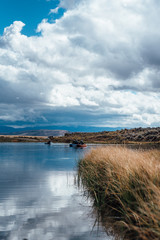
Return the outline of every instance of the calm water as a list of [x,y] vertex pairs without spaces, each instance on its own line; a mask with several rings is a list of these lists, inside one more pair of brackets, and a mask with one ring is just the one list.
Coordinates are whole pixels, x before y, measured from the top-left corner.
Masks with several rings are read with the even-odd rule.
[[111,240],[101,228],[97,231],[97,227],[93,228],[94,222],[95,220],[91,213],[92,213],[91,203],[84,198],[82,192],[80,192],[74,184],[74,178],[77,160],[83,155],[86,150],[69,148],[68,145],[56,144],[49,146],[42,143],[1,143],[0,146],[0,240],[21,240],[25,239],[30,240],[101,240]]

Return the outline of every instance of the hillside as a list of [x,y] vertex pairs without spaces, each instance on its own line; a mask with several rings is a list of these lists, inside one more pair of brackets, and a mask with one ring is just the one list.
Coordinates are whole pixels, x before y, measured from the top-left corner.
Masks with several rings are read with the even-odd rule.
[[27,136],[63,136],[67,133],[69,132],[65,130],[47,130],[43,129],[41,130],[32,130],[18,131],[9,133],[10,135]]
[[139,143],[139,142],[143,143],[147,142],[148,143],[160,143],[160,127],[156,127],[158,128],[142,128],[126,129],[114,131],[109,131],[86,133],[79,132],[73,133],[66,133],[65,136],[61,137],[55,137],[51,140],[54,142],[64,142],[68,143],[73,141],[75,139],[79,140],[83,139],[83,141],[90,143],[117,143],[121,144],[122,143]]
[[26,131],[22,131],[12,132],[8,134],[1,134],[0,137],[0,142],[44,142],[48,141],[48,136],[53,136],[55,137],[60,136],[64,136],[64,135],[69,132],[65,130],[24,130]]
[[142,128],[126,129],[113,131],[93,132],[75,132],[71,133],[67,131],[63,130],[36,130],[24,131],[13,133],[9,135],[1,135],[0,138],[0,142],[10,142],[19,141],[23,142],[28,141],[34,141],[39,142],[44,141],[48,141],[48,136],[52,136],[51,139],[53,143],[69,143],[76,139],[77,140],[82,140],[87,143],[95,143],[118,144],[151,143],[156,143],[160,144],[160,127],[156,127],[158,128]]

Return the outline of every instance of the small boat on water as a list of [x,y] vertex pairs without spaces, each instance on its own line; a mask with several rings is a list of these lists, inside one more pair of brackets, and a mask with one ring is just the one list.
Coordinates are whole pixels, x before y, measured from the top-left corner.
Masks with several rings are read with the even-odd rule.
[[85,144],[77,144],[77,147],[82,148],[84,148],[88,146]]
[[84,143],[81,139],[81,141],[74,140],[76,141],[74,141],[68,145],[71,147],[78,148],[84,148],[88,146],[85,144]]

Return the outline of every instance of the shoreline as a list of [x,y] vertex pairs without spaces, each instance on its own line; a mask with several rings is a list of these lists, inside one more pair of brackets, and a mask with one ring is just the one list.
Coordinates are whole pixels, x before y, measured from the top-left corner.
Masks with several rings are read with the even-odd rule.
[[40,131],[42,135],[38,134],[34,134],[29,131],[26,133],[21,133],[21,134],[17,132],[16,134],[0,135],[0,142],[34,142],[44,142],[49,140],[49,139],[54,143],[71,143],[75,140],[82,141],[87,144],[89,143],[98,144],[121,144],[126,145],[130,144],[135,145],[140,144],[142,145],[147,144],[151,145],[158,144],[160,145],[160,127],[155,127],[157,128],[143,128],[125,129],[113,131],[93,132],[73,132],[65,133],[64,134],[65,130],[57,130],[57,131],[62,133],[63,131],[63,135],[55,135],[54,133],[52,136],[48,129],[47,131],[48,135],[44,134],[45,131],[43,130]]
[[6,142],[46,142],[48,139],[48,137],[44,136],[30,136],[14,135],[0,135],[0,142],[3,142],[1,143]]
[[[142,147],[146,145],[151,146],[156,146],[160,148],[160,142],[158,141],[146,141],[148,142],[142,141],[123,141],[121,142],[114,139],[106,141],[99,141],[92,139],[84,141],[87,144],[92,144],[99,145],[97,144],[104,145],[108,145],[106,144],[113,145],[117,145],[130,146],[128,145],[134,146],[138,146]],[[50,139],[46,136],[33,136],[15,135],[0,135],[0,142],[46,142]],[[51,142],[54,143],[64,143],[68,144],[72,142],[72,138],[70,138],[63,136],[56,136],[51,138]]]
[[[70,135],[67,134],[67,136],[57,136],[49,138],[46,136],[34,136],[14,135],[0,135],[0,143],[46,143],[50,140],[52,144],[68,144],[68,145],[73,141],[71,136],[71,138],[70,139]],[[141,149],[145,150],[154,149],[159,149],[160,151],[160,142],[150,142],[126,141],[128,142],[124,141],[120,142],[112,139],[111,141],[99,141],[92,139],[86,139],[85,143],[86,145],[87,143],[88,147],[93,145],[98,146],[120,146],[125,147],[129,149],[136,149],[134,150]],[[78,136],[79,133],[76,133],[76,139],[81,139],[81,136]],[[75,136],[75,132],[73,135]]]

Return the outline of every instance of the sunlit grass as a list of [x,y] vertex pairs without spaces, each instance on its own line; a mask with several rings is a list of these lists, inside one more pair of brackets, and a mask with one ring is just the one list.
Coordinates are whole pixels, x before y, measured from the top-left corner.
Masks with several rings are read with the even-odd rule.
[[122,147],[102,147],[104,148],[93,149],[79,162],[78,169],[79,181],[84,187],[87,192],[94,200],[94,204],[101,214],[103,224],[107,227],[108,216],[113,216],[114,218],[113,224],[123,235],[124,239],[141,239],[145,240],[154,239],[160,239],[160,151],[156,150],[144,151],[132,150]]

